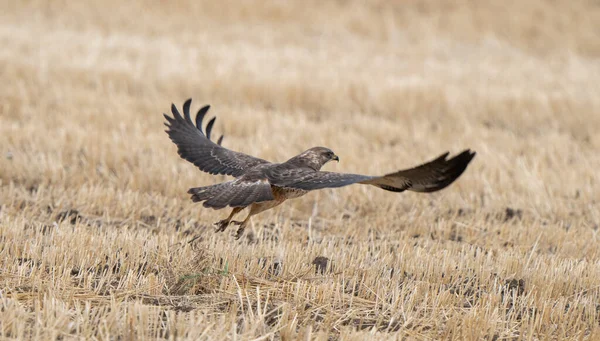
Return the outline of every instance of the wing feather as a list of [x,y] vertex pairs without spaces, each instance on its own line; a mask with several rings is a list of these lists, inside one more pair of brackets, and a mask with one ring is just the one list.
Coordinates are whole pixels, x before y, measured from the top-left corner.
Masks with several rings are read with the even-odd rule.
[[216,118],[217,117],[213,117],[209,122],[207,125],[206,130],[206,138],[210,140],[210,139],[212,128],[215,122]]
[[372,180],[366,183],[388,190],[396,191],[401,190],[408,190],[425,193],[437,191],[446,187],[456,180],[465,170],[476,154],[474,151],[466,150],[452,158],[448,159],[449,153],[444,153],[437,158],[431,161],[410,169],[402,170]]
[[169,128],[166,131],[169,137],[177,146],[180,157],[192,163],[201,170],[211,174],[223,174],[238,177],[244,174],[245,170],[260,164],[265,164],[269,163],[268,161],[245,154],[227,149],[221,146],[223,136],[219,137],[216,144],[210,140],[211,132],[217,117],[211,119],[206,126],[206,135],[202,130],[202,123],[204,118],[211,107],[207,105],[201,108],[196,115],[195,126],[190,115],[191,99],[188,99],[183,105],[183,117],[179,112],[176,106],[172,103],[171,110],[173,117],[164,114],[166,121],[165,125]]
[[325,188],[333,188],[340,187],[363,181],[374,179],[374,177],[370,176],[355,174],[340,173],[321,171],[316,171],[310,168],[302,168],[286,167],[283,163],[280,167],[275,167],[267,172],[267,176],[271,184],[275,186],[306,190],[315,190]]

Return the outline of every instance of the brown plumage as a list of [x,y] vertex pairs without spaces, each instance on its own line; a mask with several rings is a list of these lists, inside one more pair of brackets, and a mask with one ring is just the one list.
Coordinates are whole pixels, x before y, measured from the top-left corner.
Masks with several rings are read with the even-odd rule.
[[[224,231],[230,223],[238,224],[237,239],[241,236],[252,216],[282,203],[288,199],[299,197],[312,190],[340,187],[357,183],[375,186],[388,191],[399,192],[407,190],[426,193],[441,190],[456,180],[464,171],[475,155],[474,151],[466,150],[451,158],[445,153],[431,161],[413,168],[399,171],[381,176],[376,176],[320,171],[321,167],[331,160],[340,160],[330,149],[323,147],[313,147],[282,163],[275,163],[221,147],[223,135],[215,142],[211,141],[211,131],[216,118],[212,118],[206,126],[206,133],[202,131],[202,122],[210,106],[204,106],[196,113],[195,126],[190,115],[191,98],[183,104],[183,117],[174,105],[171,106],[173,117],[165,115],[168,136],[177,146],[179,155],[205,172],[234,176],[233,180],[209,186],[192,188],[188,192],[194,202],[203,202],[203,206],[215,209],[221,209],[228,206],[234,208],[227,218],[216,223],[218,227],[217,231]],[[251,209],[244,221],[232,221],[233,216],[246,207]]]

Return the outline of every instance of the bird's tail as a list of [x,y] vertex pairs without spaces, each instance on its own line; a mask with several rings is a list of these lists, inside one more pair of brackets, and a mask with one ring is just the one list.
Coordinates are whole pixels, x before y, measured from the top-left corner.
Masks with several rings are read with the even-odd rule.
[[266,182],[261,181],[253,182],[239,182],[234,180],[209,186],[192,188],[188,190],[188,194],[192,194],[191,199],[195,202],[200,202],[204,201],[203,206],[215,209],[220,209],[227,206],[234,207],[245,207],[255,202],[269,201],[274,199],[270,185]]
[[191,188],[187,192],[192,195],[191,198],[193,202],[200,202],[211,199],[218,195],[223,193],[229,186],[227,182],[223,183],[208,186]]

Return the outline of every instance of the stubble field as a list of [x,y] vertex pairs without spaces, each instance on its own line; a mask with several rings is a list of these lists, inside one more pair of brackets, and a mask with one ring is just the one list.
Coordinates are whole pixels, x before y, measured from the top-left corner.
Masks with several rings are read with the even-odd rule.
[[[156,339],[316,340],[419,339],[499,340],[510,339],[600,339],[600,187],[598,170],[600,166],[600,6],[595,1],[370,1],[193,1],[83,2],[79,1],[0,1],[0,339],[88,339],[111,340]],[[164,131],[162,112],[192,96],[193,110],[210,103],[216,134],[225,134],[224,146],[274,161],[282,161],[310,147],[322,144],[334,150],[342,162],[325,166],[330,171],[380,174],[421,163],[449,150],[453,154],[470,147],[478,154],[458,181],[441,192],[397,194],[362,185],[316,192],[256,216],[243,239],[234,240],[235,227],[216,235],[211,225],[229,212],[208,210],[190,201],[186,189],[226,180],[205,174],[180,158]]]

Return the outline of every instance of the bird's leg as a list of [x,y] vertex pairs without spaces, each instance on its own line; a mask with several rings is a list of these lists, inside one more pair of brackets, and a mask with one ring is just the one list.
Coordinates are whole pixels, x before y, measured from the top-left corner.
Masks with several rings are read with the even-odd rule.
[[223,232],[227,228],[230,223],[233,216],[239,212],[244,208],[242,207],[235,207],[231,212],[229,216],[225,219],[221,220],[214,224],[217,226],[217,230],[214,232]]
[[239,225],[239,227],[236,234],[236,239],[239,239],[243,234],[246,227],[250,221],[250,219],[253,214],[251,213],[249,213],[247,217],[242,221],[233,221],[230,223],[237,225]]

